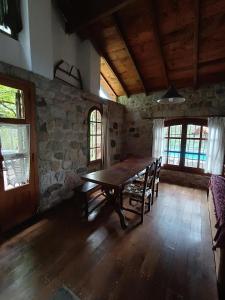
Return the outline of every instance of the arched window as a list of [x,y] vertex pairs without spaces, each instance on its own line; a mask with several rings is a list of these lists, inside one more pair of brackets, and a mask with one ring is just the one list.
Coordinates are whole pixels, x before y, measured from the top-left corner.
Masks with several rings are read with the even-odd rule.
[[102,117],[101,113],[99,109],[95,107],[94,107],[89,111],[88,118],[88,158],[89,162],[92,162],[97,161],[102,159]]
[[178,169],[182,169],[187,171],[191,171],[204,172],[204,164],[206,160],[208,134],[207,119],[176,119],[165,121],[164,134],[164,157],[165,167],[169,168]]

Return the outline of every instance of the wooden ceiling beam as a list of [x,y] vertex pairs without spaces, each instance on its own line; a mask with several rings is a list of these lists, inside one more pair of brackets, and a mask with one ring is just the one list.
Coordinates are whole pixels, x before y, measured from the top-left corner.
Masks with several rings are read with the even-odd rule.
[[102,18],[106,17],[118,11],[136,0],[90,0],[75,1],[67,0],[55,0],[56,4],[62,13],[66,22],[66,28],[68,33],[79,32],[83,30],[87,27],[98,21]]
[[118,96],[117,94],[107,79],[101,71],[100,74],[102,78],[113,93],[117,98]]
[[154,38],[156,43],[157,52],[158,52],[160,57],[161,67],[163,74],[166,88],[168,87],[170,82],[169,80],[168,73],[166,65],[166,61],[165,58],[161,41],[160,37],[160,33],[156,16],[157,14],[157,9],[156,7],[155,0],[151,0],[149,1],[150,5],[150,12],[152,23],[152,28],[149,29],[152,31],[153,31]]
[[193,84],[194,88],[197,88],[198,86],[198,76],[199,58],[199,38],[200,20],[200,0],[195,0],[194,3],[195,3],[194,10],[194,35],[193,54],[193,72],[194,70],[193,79]]
[[118,72],[116,68],[108,55],[99,44],[100,43],[97,43],[95,39],[92,38],[90,39],[93,45],[97,52],[100,56],[101,57],[103,57],[108,67],[117,79],[123,90],[125,95],[128,97],[130,96],[130,93],[129,93],[125,83],[121,76]]
[[139,68],[138,65],[138,64],[132,49],[129,45],[128,40],[124,31],[122,27],[121,22],[117,14],[115,12],[112,16],[115,28],[119,37],[123,42],[125,50],[126,50],[127,54],[130,59],[135,70],[139,80],[142,86],[144,93],[147,94],[147,90]]
[[107,53],[103,52],[103,53],[102,57],[104,58],[106,63],[111,70],[114,75],[117,79],[121,86],[124,91],[125,94],[128,98],[130,95],[130,93],[129,93],[125,83],[121,76],[118,72],[108,55]]
[[[225,65],[225,58],[218,58],[220,59],[215,59],[207,61],[199,61],[198,64],[198,71],[199,71],[208,67],[221,65]],[[190,66],[175,68],[169,71],[172,72],[178,72],[193,71],[193,67],[191,64]]]

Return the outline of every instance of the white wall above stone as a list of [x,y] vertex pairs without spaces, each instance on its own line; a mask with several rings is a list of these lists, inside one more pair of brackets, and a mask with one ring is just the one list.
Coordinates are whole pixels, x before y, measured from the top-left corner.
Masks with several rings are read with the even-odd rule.
[[86,41],[81,42],[79,46],[78,57],[78,66],[80,70],[83,81],[84,89],[96,95],[99,95],[100,83],[100,58],[96,51],[89,40],[84,40]]
[[21,0],[21,6],[23,25],[23,30],[19,35],[19,39],[15,40],[0,32],[0,61],[28,70],[45,77],[49,79],[53,79],[54,66],[58,61],[63,60],[80,69],[84,87],[85,90],[97,95],[99,94],[100,80],[100,59],[90,41],[81,42],[76,34],[68,35],[65,33],[64,26],[60,13],[56,9],[51,0]]
[[63,60],[76,67],[77,67],[77,56],[78,46],[80,42],[80,41],[76,34],[70,34],[72,35],[65,34],[64,23],[57,10],[53,7],[52,14],[52,25],[53,47],[53,56],[54,64],[58,62],[63,59]]
[[53,77],[53,53],[52,30],[52,21],[51,17],[52,13],[52,5],[51,0],[39,0],[37,1],[29,0],[29,15],[30,31],[31,51],[32,71],[37,74],[39,74],[47,78],[52,79]]

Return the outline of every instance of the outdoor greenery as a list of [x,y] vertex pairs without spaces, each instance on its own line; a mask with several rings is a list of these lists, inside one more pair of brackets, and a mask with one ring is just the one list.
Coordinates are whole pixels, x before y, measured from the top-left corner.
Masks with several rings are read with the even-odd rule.
[[18,91],[18,90],[13,88],[2,85],[0,85],[0,118],[16,118],[17,116],[16,99]]
[[[6,119],[7,118],[11,118],[15,119],[16,118],[21,119],[24,115],[22,91],[4,85],[0,85],[0,118]],[[25,134],[26,130],[24,125],[15,125],[3,123],[4,124],[0,124],[0,144],[3,151],[18,151],[21,147],[23,148],[22,142],[26,136]]]

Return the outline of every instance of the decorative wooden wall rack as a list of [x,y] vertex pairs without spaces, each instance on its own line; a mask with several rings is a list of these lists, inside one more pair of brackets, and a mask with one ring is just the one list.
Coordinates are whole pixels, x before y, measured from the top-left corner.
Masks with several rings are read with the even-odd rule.
[[71,65],[63,60],[61,60],[55,65],[54,70],[54,78],[56,78],[74,87],[79,88],[83,90],[83,84],[81,74],[79,69],[72,65]]

